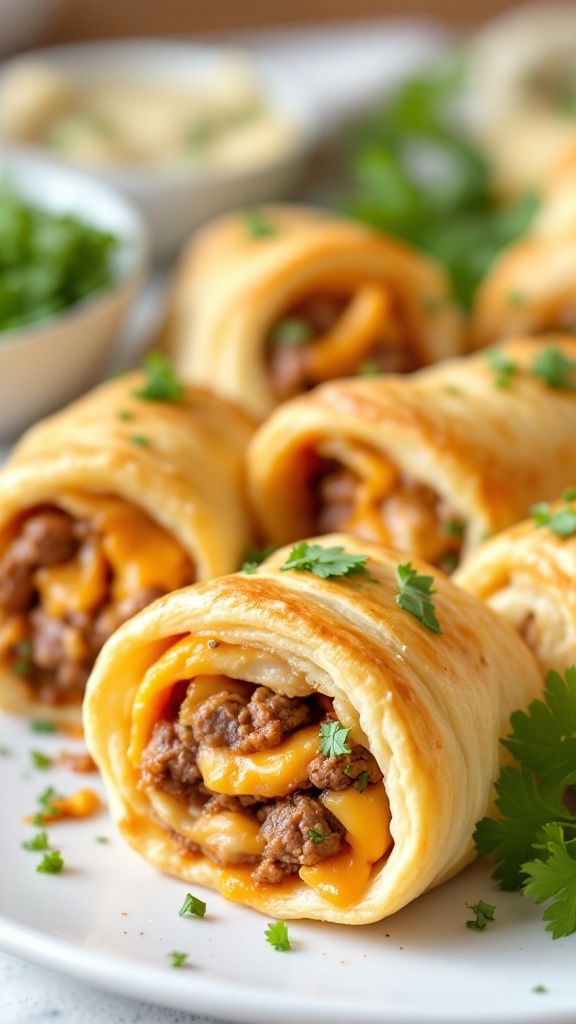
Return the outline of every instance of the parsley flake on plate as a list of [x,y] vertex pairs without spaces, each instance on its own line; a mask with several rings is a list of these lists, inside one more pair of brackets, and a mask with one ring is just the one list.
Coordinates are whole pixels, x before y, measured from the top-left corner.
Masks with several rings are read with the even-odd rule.
[[171,966],[174,968],[180,968],[184,965],[190,954],[185,952],[172,951],[167,954],[171,961]]
[[62,857],[60,851],[54,851],[50,853],[45,853],[41,863],[37,866],[36,871],[39,873],[49,873],[56,874],[61,872],[64,866],[64,862]]
[[340,546],[325,548],[320,545],[310,545],[303,540],[292,549],[284,565],[280,567],[280,571],[294,570],[304,572],[309,572],[321,578],[350,576],[366,574],[367,555],[360,555],[346,554],[344,548]]
[[30,757],[34,767],[40,769],[46,769],[52,766],[53,760],[51,757],[38,750],[30,750]]
[[435,614],[435,607],[430,596],[436,592],[432,588],[433,576],[419,575],[409,562],[398,565],[396,575],[399,591],[396,597],[396,603],[404,610],[411,614],[433,633],[441,635],[442,631]]
[[486,354],[486,358],[489,365],[496,373],[495,383],[497,387],[505,389],[510,387],[512,382],[513,377],[518,371],[518,366],[503,353],[496,348],[489,350]]
[[160,352],[151,352],[143,359],[143,366],[146,376],[144,387],[133,391],[134,396],[147,401],[164,402],[174,402],[182,398],[186,393],[186,387],[179,379],[167,359]]
[[30,839],[22,842],[22,848],[32,851],[43,851],[48,849],[48,834],[44,831],[40,831]]
[[325,757],[337,757],[343,754],[351,753],[351,749],[346,742],[351,729],[342,726],[341,722],[337,721],[322,722],[320,728],[320,752]]
[[206,912],[206,903],[197,898],[190,893],[187,893],[183,904],[179,911],[179,916],[183,917],[187,914],[203,918]]
[[266,940],[276,951],[289,951],[291,948],[287,927],[284,921],[279,920],[273,923],[268,924],[265,933]]
[[510,718],[512,734],[501,741],[519,762],[518,766],[504,766],[496,783],[498,818],[485,817],[477,823],[474,839],[479,857],[492,853],[497,863],[493,876],[504,889],[521,891],[538,903],[548,901],[543,917],[554,939],[576,931],[576,814],[572,813],[567,796],[576,793],[576,666],[566,670],[564,678],[554,671],[548,672],[543,699],[531,702],[527,712],[515,711]]
[[480,899],[477,904],[473,905],[467,904],[467,906],[475,915],[474,919],[468,920],[465,925],[472,930],[483,931],[486,929],[487,923],[494,921],[495,913],[495,906],[489,904]]

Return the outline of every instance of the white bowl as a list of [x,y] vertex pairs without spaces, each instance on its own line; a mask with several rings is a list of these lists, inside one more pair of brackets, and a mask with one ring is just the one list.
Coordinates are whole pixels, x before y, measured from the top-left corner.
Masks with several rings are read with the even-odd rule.
[[[318,121],[311,99],[294,79],[256,53],[244,54],[233,51],[253,70],[263,96],[274,110],[288,117],[296,128],[293,141],[275,155],[249,165],[203,169],[196,167],[155,168],[144,164],[83,164],[84,168],[124,193],[143,213],[150,228],[154,255],[161,260],[173,256],[196,227],[218,214],[234,207],[285,197],[298,178],[318,134]],[[231,50],[167,40],[116,40],[108,42],[84,43],[39,49],[6,62],[0,80],[13,69],[17,61],[40,61],[81,84],[111,81],[158,83],[193,87],[230,65]],[[40,151],[43,158],[55,164],[69,166],[74,160],[52,148],[9,143],[10,150],[21,152]]]
[[7,175],[21,196],[32,205],[49,211],[70,213],[99,229],[112,232],[118,240],[112,284],[49,318],[17,328],[0,332],[0,440],[5,441],[12,439],[33,422],[77,397],[97,382],[105,367],[124,319],[141,285],[146,267],[149,245],[147,229],[141,216],[126,200],[98,181],[77,171],[54,167],[37,160],[4,156],[0,160],[0,180]]

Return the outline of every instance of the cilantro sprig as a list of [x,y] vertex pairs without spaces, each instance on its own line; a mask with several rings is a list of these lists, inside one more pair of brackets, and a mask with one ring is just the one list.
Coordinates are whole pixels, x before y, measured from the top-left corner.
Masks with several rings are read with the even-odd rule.
[[548,902],[543,917],[554,939],[576,931],[576,816],[569,808],[565,795],[576,783],[576,665],[566,671],[564,678],[554,671],[548,672],[543,698],[532,702],[527,712],[517,711],[510,718],[512,733],[500,742],[517,758],[518,766],[504,766],[496,785],[496,804],[501,818],[486,817],[477,823],[474,839],[478,855],[494,854],[497,864],[493,876],[504,889],[521,891],[537,903]]
[[292,549],[285,563],[280,567],[280,571],[296,570],[302,572],[309,572],[321,578],[336,577],[348,577],[354,575],[367,575],[366,563],[369,556],[363,555],[346,554],[344,547],[338,546],[326,548],[320,545],[311,545],[303,540]]
[[162,402],[176,402],[186,394],[186,388],[183,382],[179,380],[168,360],[159,352],[153,352],[147,354],[143,361],[143,366],[146,376],[145,382],[142,388],[134,390],[134,396],[147,401]]
[[434,577],[426,575],[419,575],[409,562],[398,565],[396,569],[396,577],[398,585],[398,593],[396,597],[396,603],[404,610],[411,614],[433,633],[441,635],[442,631],[435,614],[435,606],[430,597],[436,592],[432,588]]

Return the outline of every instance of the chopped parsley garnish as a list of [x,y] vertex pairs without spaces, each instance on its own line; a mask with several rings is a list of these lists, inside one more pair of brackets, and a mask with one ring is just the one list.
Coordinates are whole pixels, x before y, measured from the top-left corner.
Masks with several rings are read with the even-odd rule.
[[490,350],[486,354],[486,358],[490,366],[496,373],[495,383],[498,388],[510,388],[513,376],[518,372],[518,366],[502,352],[495,348]]
[[295,346],[307,343],[314,337],[312,329],[307,321],[300,319],[287,317],[277,323],[271,332],[270,337],[270,343],[275,346]]
[[31,750],[30,755],[33,766],[40,769],[48,769],[53,763],[52,758],[42,752],[35,750]]
[[27,850],[34,851],[43,851],[48,849],[48,834],[44,831],[40,831],[31,839],[22,842],[22,847]]
[[56,816],[58,812],[54,802],[63,799],[62,795],[57,792],[53,787],[48,786],[38,798],[38,802],[42,810],[33,816],[32,821],[34,825],[42,826],[47,823]]
[[563,493],[564,506],[552,511],[549,503],[539,503],[531,507],[530,512],[536,527],[542,527],[546,526],[556,535],[564,538],[568,538],[576,534],[576,510],[572,509],[567,503],[575,500],[573,489],[568,489]]
[[130,443],[136,446],[141,447],[147,447],[151,444],[149,438],[143,435],[132,435],[129,439]]
[[30,722],[30,730],[39,734],[49,734],[57,732],[57,727],[54,722],[46,720],[35,720]]
[[367,555],[358,555],[346,554],[343,547],[337,547],[325,548],[320,545],[310,545],[306,542],[302,541],[292,549],[285,564],[280,567],[280,571],[293,570],[312,573],[322,578],[358,575],[366,575],[366,569]]
[[11,671],[15,674],[19,676],[25,676],[30,672],[31,668],[31,663],[29,660],[19,659],[11,664]]
[[458,520],[450,520],[442,523],[441,526],[443,532],[448,536],[456,538],[461,538],[464,533],[464,524]]
[[289,951],[291,947],[287,927],[284,921],[279,920],[273,923],[268,924],[265,933],[266,940],[276,951]]
[[171,960],[171,966],[174,968],[179,968],[183,966],[188,958],[190,954],[185,952],[172,951],[167,955]]
[[543,917],[554,939],[576,931],[576,815],[567,806],[566,793],[573,793],[576,782],[576,666],[566,670],[564,678],[554,671],[548,672],[543,699],[532,701],[527,712],[515,711],[510,718],[512,733],[501,742],[519,762],[519,766],[504,766],[496,783],[498,819],[486,817],[477,823],[474,839],[479,856],[493,854],[498,864],[493,876],[506,890],[520,890],[536,902],[548,901]]
[[250,545],[246,552],[246,557],[241,567],[240,571],[249,574],[254,574],[260,564],[276,550],[275,545],[270,545],[263,549],[260,549],[254,545]]
[[369,377],[379,376],[382,372],[380,366],[374,362],[367,361],[360,364],[356,373],[360,376]]
[[188,914],[199,917],[204,917],[206,912],[206,903],[197,898],[190,893],[189,892],[186,896],[183,904],[179,911],[179,916],[183,917]]
[[250,207],[243,210],[246,225],[249,235],[254,238],[259,238],[272,237],[278,233],[278,229],[263,210],[258,207]]
[[118,412],[117,416],[119,420],[126,422],[130,421],[134,419],[134,414],[127,410],[122,410]]
[[108,287],[115,277],[115,263],[118,241],[114,235],[89,224],[75,214],[40,208],[33,204],[10,185],[3,183],[0,191],[0,332],[48,319],[77,303],[86,297]]
[[412,567],[411,563],[399,564],[396,570],[396,575],[399,591],[396,597],[396,603],[404,610],[411,614],[433,633],[441,636],[442,632],[435,614],[435,607],[430,596],[436,592],[431,588],[434,581],[433,576],[420,575]]
[[351,749],[346,742],[351,729],[345,727],[338,721],[321,722],[320,729],[320,752],[325,757],[337,757],[343,754],[351,753]]
[[551,345],[538,353],[533,360],[531,370],[534,375],[541,378],[552,388],[573,390],[576,385],[573,375],[576,370],[576,361],[570,359],[559,349]]
[[143,359],[143,366],[146,376],[144,387],[133,392],[134,396],[147,401],[164,402],[176,402],[186,394],[186,387],[178,378],[168,360],[160,352],[151,352]]
[[537,985],[532,988],[532,992],[540,994],[543,993],[547,993],[548,989],[543,985],[539,984],[540,985]]
[[360,793],[363,793],[367,786],[368,785],[369,777],[368,771],[364,770],[365,771],[360,772],[356,779],[354,783],[355,788],[357,788]]
[[311,827],[308,831],[308,835],[312,842],[316,844],[320,843],[324,841],[329,837],[331,833],[323,833],[318,831]]
[[480,931],[484,931],[488,923],[494,921],[495,913],[495,906],[489,904],[480,899],[477,904],[473,905],[467,904],[467,907],[475,914],[475,918],[467,921],[466,926],[473,930]]
[[466,62],[451,57],[404,80],[387,96],[381,107],[352,122],[343,136],[343,167],[348,171],[345,197],[338,204],[347,214],[382,231],[394,234],[439,259],[451,277],[456,300],[465,308],[470,306],[479,284],[500,251],[528,231],[539,204],[534,194],[503,204],[496,193],[491,165],[471,133],[466,131],[461,114],[461,97],[465,90]]
[[45,854],[40,864],[37,866],[36,871],[40,873],[49,873],[56,874],[61,872],[64,866],[64,862],[62,857],[60,851],[55,851]]

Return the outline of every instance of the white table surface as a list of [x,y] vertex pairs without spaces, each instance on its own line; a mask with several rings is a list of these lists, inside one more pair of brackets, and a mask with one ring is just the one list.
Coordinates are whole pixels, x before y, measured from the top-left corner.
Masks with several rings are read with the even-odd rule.
[[[268,54],[295,71],[308,86],[320,109],[326,129],[337,128],[338,122],[380,94],[391,84],[438,50],[446,36],[439,27],[421,22],[392,22],[377,21],[314,29],[252,33],[228,38]],[[75,979],[0,953],[0,1024],[108,1024],[208,1024],[208,1018],[160,1007],[96,989]],[[156,275],[135,314],[119,346],[116,360],[121,363],[125,352],[145,347],[147,336],[161,307],[165,277]],[[319,187],[315,181],[298,198],[308,198]]]

